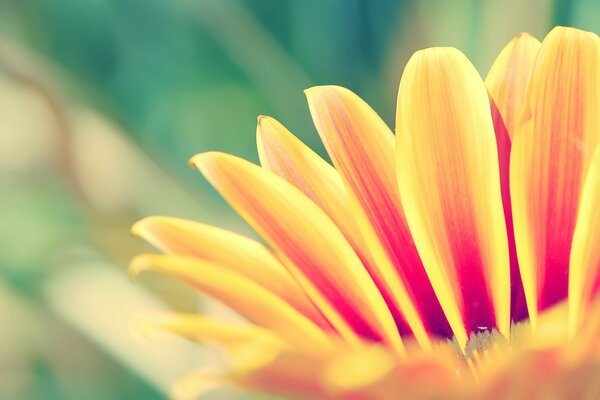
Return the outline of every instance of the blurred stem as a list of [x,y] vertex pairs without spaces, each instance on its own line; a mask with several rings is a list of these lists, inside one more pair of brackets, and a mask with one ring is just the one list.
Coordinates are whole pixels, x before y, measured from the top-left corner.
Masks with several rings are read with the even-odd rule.
[[552,17],[552,26],[561,25],[570,25],[572,18],[572,13],[575,0],[554,0],[553,4]]
[[40,64],[39,60],[33,60],[31,55],[26,54],[15,46],[0,41],[0,71],[5,73],[11,79],[35,91],[48,106],[56,121],[56,160],[58,170],[76,194],[81,194],[73,164],[72,146],[70,144],[71,128],[66,110],[57,89],[53,88],[48,79],[44,77],[42,72],[31,67]]

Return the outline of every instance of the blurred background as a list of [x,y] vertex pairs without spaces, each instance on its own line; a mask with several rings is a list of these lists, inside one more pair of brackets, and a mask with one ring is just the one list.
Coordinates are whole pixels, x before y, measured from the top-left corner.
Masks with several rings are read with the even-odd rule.
[[[541,39],[553,25],[563,24],[600,32],[600,3],[594,0],[503,0],[403,0],[172,0],[0,0],[0,399],[160,399],[168,396],[169,387],[178,376],[211,362],[216,355],[195,345],[166,334],[142,335],[137,328],[144,319],[174,311],[224,313],[228,311],[169,278],[148,274],[131,283],[126,270],[131,257],[150,248],[128,234],[130,225],[143,216],[159,214],[195,219],[253,235],[187,162],[194,153],[219,149],[256,161],[255,142],[256,115],[274,115],[320,154],[324,153],[310,120],[302,90],[316,84],[336,84],[348,87],[366,99],[392,127],[398,81],[405,63],[414,50],[435,45],[453,45],[463,50],[484,76],[498,51],[518,32],[527,31]],[[247,398],[229,391],[214,398]]]

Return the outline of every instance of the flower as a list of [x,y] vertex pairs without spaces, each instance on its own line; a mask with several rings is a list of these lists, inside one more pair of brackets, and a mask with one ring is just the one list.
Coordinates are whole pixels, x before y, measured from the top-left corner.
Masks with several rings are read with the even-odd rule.
[[600,397],[600,308],[592,301],[600,285],[600,150],[596,150],[600,135],[600,40],[595,34],[558,26],[541,42],[527,34],[519,34],[501,51],[484,82],[464,54],[453,48],[431,48],[415,52],[402,74],[397,103],[396,136],[366,103],[349,90],[334,86],[314,87],[305,91],[312,117],[334,166],[329,165],[272,117],[258,118],[257,139],[261,167],[231,155],[215,152],[196,155],[191,162],[263,239],[267,246],[243,236],[199,223],[167,217],[150,217],[134,224],[133,231],[167,254],[138,256],[131,264],[133,274],[149,269],[170,273],[231,307],[249,321],[233,323],[203,316],[177,315],[162,326],[191,339],[218,345],[229,355],[227,367],[193,372],[176,386],[178,394],[190,394],[224,382],[263,392],[301,398],[358,399],[594,399]]

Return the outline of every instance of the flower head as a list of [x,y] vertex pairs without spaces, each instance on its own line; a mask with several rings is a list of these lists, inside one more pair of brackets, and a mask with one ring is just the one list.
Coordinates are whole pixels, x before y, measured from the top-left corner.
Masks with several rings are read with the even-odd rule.
[[597,398],[600,361],[600,309],[592,303],[600,281],[600,149],[600,40],[595,34],[557,26],[541,43],[527,34],[518,35],[501,52],[484,82],[464,54],[454,48],[432,48],[416,52],[405,67],[398,94],[395,135],[366,103],[349,90],[329,85],[306,90],[311,115],[334,166],[325,161],[271,117],[258,118],[257,139],[261,167],[231,155],[213,152],[196,155],[191,161],[264,241],[266,245],[222,229],[176,218],[150,217],[137,223],[132,229],[167,255],[141,255],[132,262],[132,272],[154,268],[176,276],[241,313],[249,322],[236,324],[200,316],[177,315],[164,326],[194,340],[218,344],[230,355],[227,369],[196,371],[178,384],[180,395],[227,382],[253,390],[304,398],[417,399],[530,399],[552,394],[552,399]]

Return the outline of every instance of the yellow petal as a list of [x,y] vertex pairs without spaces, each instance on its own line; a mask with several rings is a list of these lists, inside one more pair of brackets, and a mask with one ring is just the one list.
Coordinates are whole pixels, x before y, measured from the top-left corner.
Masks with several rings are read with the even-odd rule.
[[377,114],[362,100],[349,90],[334,85],[310,88],[306,93],[313,121],[336,168],[344,181],[349,197],[352,211],[373,262],[370,272],[381,291],[390,299],[393,312],[401,317],[421,344],[429,349],[430,343],[426,330],[443,331],[446,326],[443,314],[421,262],[406,223],[396,187],[393,134]]
[[514,135],[520,112],[524,103],[525,91],[531,70],[541,44],[537,39],[527,33],[520,33],[505,46],[494,62],[486,78],[485,83],[490,96],[501,115],[510,137]]
[[388,308],[368,273],[347,241],[332,221],[316,204],[285,180],[263,169],[237,157],[219,153],[204,153],[194,157],[192,161],[235,209],[271,246],[292,274],[338,332],[348,340],[358,343],[356,332],[349,327],[377,335],[398,351],[402,351],[402,343]]
[[452,48],[433,48],[417,52],[409,61],[401,79],[398,98],[397,119],[397,160],[399,189],[409,226],[429,277],[459,344],[465,345],[468,331],[476,331],[479,326],[489,328],[496,327],[508,337],[510,325],[510,280],[507,237],[500,188],[497,148],[486,89],[477,71],[461,52]]
[[[321,378],[324,366],[332,356],[334,352],[300,352],[293,350],[283,351],[278,354],[271,354],[271,359],[264,362],[255,364],[254,368],[245,368],[231,371],[228,376],[229,380],[239,386],[255,391],[286,398],[319,399],[341,399],[326,392],[321,382]],[[261,351],[256,356],[265,359]]]
[[381,380],[392,372],[398,361],[390,352],[383,348],[376,346],[371,346],[352,351],[347,351],[332,359],[325,367],[323,374],[323,379],[326,387],[329,387],[332,392],[339,392],[349,391],[366,388]]
[[273,118],[261,116],[258,120],[257,133],[257,142],[260,161],[262,166],[285,179],[296,187],[317,204],[336,224],[352,244],[355,249],[359,251],[361,239],[352,215],[344,184],[338,173],[333,167],[305,145],[280,123]]
[[584,310],[585,316],[580,314],[581,318],[574,318],[573,328],[569,327],[569,329],[573,329],[573,333],[570,335],[571,341],[568,348],[569,361],[577,363],[583,359],[592,360],[595,366],[600,360],[600,298],[596,297],[586,305]]
[[168,396],[174,400],[197,400],[206,394],[226,386],[231,383],[227,381],[226,372],[213,368],[204,368],[189,373],[181,377],[174,383]]
[[253,324],[224,321],[193,314],[174,314],[163,320],[152,321],[147,324],[148,329],[160,329],[168,331],[200,343],[210,342],[219,344],[229,349],[253,342],[271,341],[275,343],[283,343],[279,337],[275,335],[269,330]]
[[443,347],[436,348],[436,352],[430,357],[422,354],[413,354],[406,360],[398,360],[381,348],[373,346],[353,351],[346,351],[335,357],[325,364],[323,375],[325,387],[329,389],[329,393],[339,395],[339,398],[388,400],[407,399],[415,400],[436,399],[450,399],[455,400],[468,398],[465,389],[473,383],[466,375],[457,380],[460,366],[455,362],[456,356],[454,349],[449,350]]
[[[345,236],[368,271],[374,271],[374,263],[367,250],[351,210],[350,203],[344,184],[338,172],[328,163],[306,146],[282,125],[274,119],[267,117],[259,117],[257,131],[257,141],[260,160],[263,167],[279,175],[295,186],[318,205],[333,221]],[[385,291],[384,298],[393,311],[397,310]],[[402,316],[398,314],[394,318],[402,321]]]
[[580,206],[574,231],[570,259],[568,300],[569,308],[569,335],[571,339],[575,337],[582,320],[587,313],[595,289],[597,290],[599,282],[600,254],[600,147],[596,152],[583,187]]
[[140,236],[162,251],[174,255],[195,257],[210,261],[243,275],[269,290],[286,301],[295,308],[324,328],[328,325],[320,314],[288,272],[265,246],[251,239],[220,228],[182,219],[167,217],[156,216],[146,218],[136,223],[132,228],[132,233]]
[[552,305],[567,296],[567,279],[571,244],[583,178],[587,169],[591,155],[596,148],[600,131],[600,81],[598,72],[600,68],[600,39],[594,34],[570,28],[558,27],[550,32],[543,42],[533,67],[525,98],[522,124],[518,125],[513,140],[510,169],[510,181],[515,233],[519,263],[531,322],[535,326],[538,311]]
[[523,286],[521,279],[516,251],[510,193],[510,168],[511,136],[513,136],[523,108],[526,87],[533,64],[539,50],[540,43],[537,39],[526,33],[520,33],[506,45],[497,57],[489,72],[485,81],[489,93],[495,132],[497,141],[502,195],[506,221],[511,269],[511,277],[512,297],[511,314],[513,321],[519,321],[527,318],[527,308]]
[[317,346],[326,347],[330,346],[330,341],[326,334],[315,324],[278,297],[242,275],[226,269],[213,263],[193,258],[169,256],[152,254],[143,254],[135,258],[131,263],[130,270],[132,274],[136,275],[145,270],[158,270],[174,275],[205,293],[223,302],[254,323],[272,330],[281,336],[285,341],[298,346],[307,347]]

